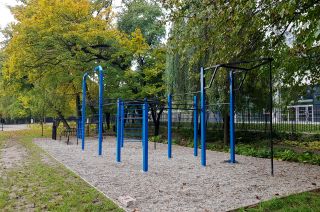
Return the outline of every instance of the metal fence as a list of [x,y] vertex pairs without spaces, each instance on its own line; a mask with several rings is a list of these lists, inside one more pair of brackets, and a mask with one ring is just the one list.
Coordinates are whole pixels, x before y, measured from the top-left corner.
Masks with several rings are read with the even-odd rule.
[[[299,108],[290,108],[283,110],[275,109],[272,114],[273,130],[277,132],[299,133],[320,133],[320,110],[316,110],[310,111]],[[258,112],[246,111],[237,111],[235,114],[235,126],[237,131],[262,131],[269,132],[270,113],[262,111]],[[192,112],[188,111],[181,110],[173,111],[172,117],[173,127],[180,128],[193,128],[193,116]],[[223,130],[223,116],[221,112],[217,112],[207,111],[207,130]],[[162,115],[161,120],[162,124],[166,124],[167,120],[167,114],[165,111]]]

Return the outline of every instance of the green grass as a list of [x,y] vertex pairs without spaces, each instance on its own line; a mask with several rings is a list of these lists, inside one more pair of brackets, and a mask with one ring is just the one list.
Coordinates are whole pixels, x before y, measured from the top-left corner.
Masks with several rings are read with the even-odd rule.
[[[1,134],[0,139],[0,148],[3,148],[4,142],[11,142],[15,140],[21,145],[25,147],[28,153],[28,157],[24,159],[24,165],[9,170],[5,170],[0,179],[0,210],[4,211],[27,210],[33,210],[40,211],[44,210],[67,211],[123,211],[114,203],[73,173],[54,160],[32,142],[33,138],[42,135],[38,128],[21,132],[9,132]],[[50,162],[45,162],[43,158],[47,158]],[[47,136],[50,132],[46,130]]]
[[316,190],[314,191],[301,193],[278,199],[275,199],[268,201],[263,202],[256,205],[245,208],[243,208],[236,211],[260,212],[266,212],[270,211],[285,212],[293,211],[300,212],[304,211],[309,212],[316,212],[320,211],[320,190]]

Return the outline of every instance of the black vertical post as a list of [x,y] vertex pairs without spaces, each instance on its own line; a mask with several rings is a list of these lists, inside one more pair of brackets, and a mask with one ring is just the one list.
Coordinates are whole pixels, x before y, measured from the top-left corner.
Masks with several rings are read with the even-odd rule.
[[269,86],[270,94],[269,92],[270,115],[270,141],[271,165],[271,175],[274,176],[274,163],[273,159],[274,155],[273,142],[273,123],[272,119],[273,119],[272,115],[273,107],[273,103],[272,86],[272,64],[270,59],[269,66]]

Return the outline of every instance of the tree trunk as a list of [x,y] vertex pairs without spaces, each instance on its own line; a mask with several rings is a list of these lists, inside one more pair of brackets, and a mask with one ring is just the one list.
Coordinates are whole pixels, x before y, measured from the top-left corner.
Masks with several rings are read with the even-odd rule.
[[86,90],[87,94],[86,98],[87,97],[89,103],[89,107],[94,117],[95,117],[96,114],[97,116],[97,111],[94,106],[93,103],[93,102],[92,98],[88,89],[88,87],[86,84]]
[[52,130],[52,139],[55,140],[56,140],[57,134],[57,130],[58,126],[57,125],[57,121],[55,120],[53,121]]
[[[223,115],[224,139],[224,144],[227,145],[229,144],[230,138],[230,132],[229,134],[230,128],[230,118],[229,109],[229,105],[224,105],[223,108]],[[228,91],[229,91],[229,82],[228,71],[226,71],[225,80],[225,90],[229,95],[224,96],[224,102],[228,102],[230,101],[228,97],[230,95]]]
[[70,129],[70,126],[62,114],[61,111],[57,110],[56,111],[59,118],[62,122],[65,128],[66,127],[68,129]]
[[82,114],[81,109],[82,111],[80,100],[80,95],[78,94],[76,94],[76,102],[77,116],[78,119],[81,118]]
[[110,128],[110,116],[111,116],[110,112],[106,112],[105,114],[106,116],[106,118],[107,130],[111,129]]
[[157,136],[159,135],[160,127],[160,122],[156,121],[155,126],[155,128],[154,135]]
[[154,136],[158,136],[160,132],[160,120],[162,113],[164,109],[163,107],[160,109],[158,113],[157,114],[157,109],[155,109],[152,105],[151,108],[151,113],[155,129],[154,132]]
[[230,129],[229,125],[230,121],[229,113],[226,112],[224,115],[223,119],[224,129],[224,144],[227,145],[229,144],[229,139],[230,135],[229,133]]

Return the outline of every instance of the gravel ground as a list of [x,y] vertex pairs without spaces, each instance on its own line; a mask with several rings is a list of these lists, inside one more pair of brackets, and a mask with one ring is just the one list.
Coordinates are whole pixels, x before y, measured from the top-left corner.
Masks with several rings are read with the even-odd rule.
[[115,137],[106,137],[103,146],[103,155],[99,157],[97,153],[97,140],[91,140],[86,143],[86,149],[82,153],[80,145],[76,145],[74,140],[68,147],[64,142],[41,139],[34,140],[37,144],[58,160],[64,164],[115,201],[121,196],[128,195],[136,199],[135,206],[126,209],[131,211],[226,211],[253,204],[273,198],[314,189],[320,188],[320,166],[316,166],[287,162],[275,161],[275,177],[270,177],[270,160],[236,155],[239,163],[232,165],[222,161],[228,159],[229,154],[211,151],[207,151],[207,167],[200,167],[200,157],[196,158],[193,155],[193,149],[179,146],[173,146],[173,159],[167,160],[167,146],[163,144],[157,144],[157,149],[153,150],[153,144],[149,144],[149,172],[142,173],[142,158],[141,143],[126,143],[122,153],[122,163],[115,163]]
[[[15,125],[3,125],[3,131],[15,131],[24,130],[29,128],[28,124],[17,124]],[[0,123],[0,131],[2,131],[2,126]]]

